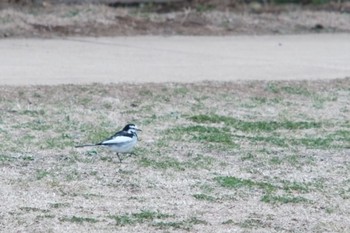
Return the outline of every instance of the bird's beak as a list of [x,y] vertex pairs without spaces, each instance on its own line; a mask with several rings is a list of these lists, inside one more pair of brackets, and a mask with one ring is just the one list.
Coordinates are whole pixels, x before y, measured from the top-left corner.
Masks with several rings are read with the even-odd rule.
[[143,131],[140,129],[135,129],[138,131]]

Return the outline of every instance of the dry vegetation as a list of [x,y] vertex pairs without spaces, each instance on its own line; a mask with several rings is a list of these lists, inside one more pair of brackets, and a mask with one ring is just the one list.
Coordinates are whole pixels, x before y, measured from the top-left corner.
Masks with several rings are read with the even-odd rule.
[[196,5],[164,12],[158,12],[150,6],[131,8],[118,7],[116,8],[103,5],[75,5],[71,6],[61,5],[51,5],[44,7],[12,7],[0,8],[0,37],[44,37],[67,36],[99,36],[144,35],[229,35],[244,34],[248,35],[265,34],[286,34],[350,32],[350,14],[340,11],[318,11],[302,8],[298,6],[290,6],[286,9],[280,10],[272,7],[257,13],[254,7],[247,6],[240,11],[219,10],[208,8],[204,5]]
[[[350,160],[349,156],[350,138],[350,78],[341,80],[304,82],[253,82],[178,84],[124,84],[75,86],[71,85],[19,87],[0,86],[0,170],[0,226],[3,232],[350,232]],[[127,157],[122,164],[105,148],[76,149],[73,145],[98,141],[120,129],[127,121],[136,123],[143,129],[135,156]]]

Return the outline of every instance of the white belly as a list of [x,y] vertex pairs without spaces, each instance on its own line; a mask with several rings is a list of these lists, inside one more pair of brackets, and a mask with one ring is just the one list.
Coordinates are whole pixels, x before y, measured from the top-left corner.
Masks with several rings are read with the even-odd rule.
[[126,143],[124,143],[113,145],[108,145],[109,149],[115,152],[122,153],[124,153],[132,151],[133,147],[136,145],[137,139],[138,138],[134,137],[133,140]]

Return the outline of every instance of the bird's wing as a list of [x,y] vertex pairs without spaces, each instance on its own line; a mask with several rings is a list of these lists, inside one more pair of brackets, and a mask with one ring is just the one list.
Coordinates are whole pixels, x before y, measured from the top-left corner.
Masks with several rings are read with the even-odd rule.
[[107,145],[118,144],[122,144],[130,142],[133,140],[131,137],[127,136],[115,136],[117,137],[112,137],[98,144],[103,145]]

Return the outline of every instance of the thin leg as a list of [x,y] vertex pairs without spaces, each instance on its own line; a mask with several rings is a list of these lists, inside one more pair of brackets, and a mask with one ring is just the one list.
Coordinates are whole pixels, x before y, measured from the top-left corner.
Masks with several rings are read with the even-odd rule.
[[116,153],[118,158],[120,162],[121,164],[122,162],[122,160],[120,156],[119,157],[119,153]]

